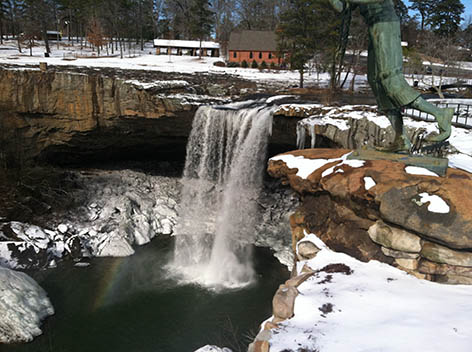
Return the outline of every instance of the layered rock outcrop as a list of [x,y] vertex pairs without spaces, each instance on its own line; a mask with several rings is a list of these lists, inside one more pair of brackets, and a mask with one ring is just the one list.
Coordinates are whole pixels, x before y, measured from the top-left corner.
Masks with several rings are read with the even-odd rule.
[[217,97],[211,97],[195,90],[190,82],[179,79],[162,77],[151,84],[108,76],[97,73],[60,72],[52,71],[0,69],[0,124],[4,158],[13,158],[21,153],[21,160],[40,159],[57,162],[66,162],[78,159],[95,158],[99,155],[102,160],[110,156],[139,150],[143,151],[168,152],[185,143],[195,110],[201,103],[222,102],[227,100]]
[[464,171],[449,168],[445,177],[427,176],[427,170],[412,169],[399,162],[384,160],[365,161],[345,160],[349,150],[317,149],[307,149],[288,153],[271,159],[268,170],[270,174],[288,184],[302,196],[302,204],[291,218],[293,246],[304,237],[305,231],[316,234],[332,249],[347,253],[362,261],[377,260],[396,266],[421,278],[448,283],[472,283],[472,240],[470,228],[472,224],[471,202],[472,196],[472,175]]

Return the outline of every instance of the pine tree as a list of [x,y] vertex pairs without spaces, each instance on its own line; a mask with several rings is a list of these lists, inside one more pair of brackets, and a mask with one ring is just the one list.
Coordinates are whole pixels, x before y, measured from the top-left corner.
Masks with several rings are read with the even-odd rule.
[[393,0],[396,13],[400,20],[401,25],[405,24],[409,19],[408,8],[404,3],[402,0]]
[[214,13],[208,8],[212,5],[206,0],[193,0],[192,6],[190,8],[190,28],[191,34],[195,39],[199,39],[200,43],[199,58],[201,58],[202,54],[202,41],[211,34],[214,22]]
[[0,0],[0,44],[3,44],[4,28],[7,12],[7,1],[5,0]]
[[307,62],[314,56],[317,51],[321,51],[332,52],[326,46],[337,41],[337,33],[336,28],[339,22],[333,19],[333,13],[326,2],[321,0],[293,0],[287,5],[287,9],[280,16],[280,24],[276,32],[278,39],[278,49],[281,54],[285,53],[292,69],[299,71],[300,77],[300,87],[304,86],[304,72]]
[[425,25],[429,19],[431,14],[431,10],[435,1],[436,0],[409,0],[412,5],[411,4],[410,9],[415,10],[419,12],[421,18],[420,27],[423,32]]
[[436,0],[433,5],[431,9],[431,14],[428,23],[433,31],[441,36],[451,36],[457,33],[460,28],[460,23],[462,19],[461,15],[463,14],[465,8],[460,0]]

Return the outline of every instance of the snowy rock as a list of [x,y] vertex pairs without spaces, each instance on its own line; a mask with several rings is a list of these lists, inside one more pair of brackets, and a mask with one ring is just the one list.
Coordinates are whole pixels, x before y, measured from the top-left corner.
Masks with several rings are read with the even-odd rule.
[[61,225],[57,225],[59,226],[57,227],[60,233],[65,234],[68,230],[68,226],[64,224],[59,224]]
[[97,239],[99,243],[95,246],[94,250],[93,255],[99,257],[125,257],[134,254],[134,250],[131,246],[127,239],[121,234],[116,232],[111,233],[103,234]]
[[231,352],[233,351],[228,348],[224,347],[222,348],[212,345],[207,345],[203,347],[202,347],[197,350],[193,351],[196,352]]
[[298,256],[299,256],[301,260],[305,260],[314,258],[319,251],[321,249],[317,248],[315,244],[309,241],[302,241],[300,242],[299,242],[297,247],[298,249]]
[[0,267],[0,313],[0,343],[28,342],[42,333],[39,326],[42,319],[50,315],[54,314],[54,310],[44,290],[31,278],[27,275],[23,273]]
[[34,225],[24,224],[17,222],[11,222],[10,227],[17,237],[21,239],[35,247],[37,252],[46,249],[50,240],[46,233],[39,227]]

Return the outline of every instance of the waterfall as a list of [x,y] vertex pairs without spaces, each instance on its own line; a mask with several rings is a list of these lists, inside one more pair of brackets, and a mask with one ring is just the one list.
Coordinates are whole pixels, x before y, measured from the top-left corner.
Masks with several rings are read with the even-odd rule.
[[199,108],[195,116],[187,148],[187,155],[183,178],[183,184],[179,227],[176,231],[176,236],[173,267],[187,279],[212,288],[224,287],[231,288],[245,286],[254,280],[251,249],[254,239],[255,223],[258,219],[257,198],[262,185],[263,172],[265,165],[267,142],[272,127],[272,112],[270,108],[220,109],[205,106]]

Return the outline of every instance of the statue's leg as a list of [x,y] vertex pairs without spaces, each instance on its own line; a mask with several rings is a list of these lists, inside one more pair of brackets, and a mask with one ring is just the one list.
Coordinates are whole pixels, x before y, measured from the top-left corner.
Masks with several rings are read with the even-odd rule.
[[403,124],[403,120],[400,109],[395,104],[389,97],[383,86],[377,59],[373,44],[372,38],[369,42],[368,61],[368,80],[377,102],[378,106],[378,110],[385,114],[391,123],[394,133],[394,138],[392,143],[386,147],[379,147],[376,149],[383,151],[396,152],[409,151],[412,146],[408,137],[404,132]]
[[453,109],[441,109],[429,103],[420,97],[419,93],[409,86],[404,77],[402,71],[403,62],[400,36],[400,25],[396,20],[391,22],[379,22],[372,25],[369,29],[370,36],[372,40],[373,49],[376,54],[376,62],[378,73],[382,83],[383,90],[397,108],[409,105],[416,109],[433,115],[438,123],[440,134],[428,140],[434,142],[447,140],[451,133],[451,123],[454,111]]
[[437,121],[440,133],[436,136],[427,139],[428,141],[433,142],[440,142],[446,140],[451,134],[451,124],[455,109],[451,108],[447,108],[443,109],[436,106],[419,97],[409,105],[413,108],[426,113],[433,115]]
[[411,143],[409,139],[404,130],[403,118],[400,109],[394,109],[386,112],[386,116],[387,116],[391,124],[394,131],[394,140],[392,144],[385,149],[394,152],[408,152],[411,148]]

